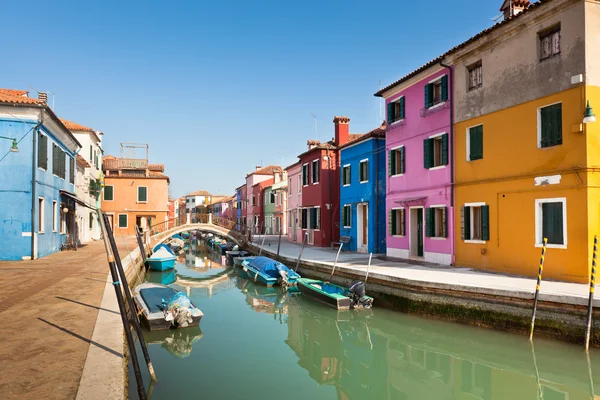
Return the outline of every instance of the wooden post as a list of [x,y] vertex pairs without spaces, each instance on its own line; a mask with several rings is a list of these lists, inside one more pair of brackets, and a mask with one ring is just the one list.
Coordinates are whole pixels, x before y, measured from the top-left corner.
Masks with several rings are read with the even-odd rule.
[[585,347],[586,351],[588,351],[591,328],[593,309],[593,303],[595,287],[596,264],[597,262],[597,250],[598,238],[595,234],[593,244],[593,253],[591,275],[590,280],[589,299],[588,303],[587,320],[586,326]]
[[[104,242],[113,285],[116,295],[123,326],[126,336],[129,351],[136,379],[138,395],[141,400],[146,400],[146,395],[140,370],[134,342],[128,320],[127,313],[124,302],[123,295],[120,286],[121,286],[116,269],[115,260],[114,256],[112,252],[105,223],[103,216],[100,220],[101,229],[104,236]],[[98,214],[104,216],[104,213],[100,214]]]
[[534,327],[536,311],[539,293],[541,281],[542,279],[543,267],[546,249],[547,242],[547,238],[543,239],[542,251],[539,268],[538,273],[536,288],[534,299],[534,302],[532,314],[530,330],[530,335],[529,339],[531,342],[533,335]]
[[277,251],[276,260],[279,260],[280,247],[281,243],[282,232],[281,227],[279,231],[278,246]]
[[263,238],[260,249],[259,250],[259,256],[261,255],[263,248],[266,236],[266,228],[263,224],[263,230],[264,230],[263,234]]
[[372,257],[372,253],[370,253],[369,258],[369,260],[367,270],[365,281],[365,283],[364,281],[365,285],[368,279],[369,273]]
[[297,272],[302,254],[307,241],[308,236],[308,232],[306,232],[304,237],[303,239],[303,243],[297,261],[296,266],[294,271]]
[[340,243],[340,246],[336,255],[335,261],[333,266],[332,270],[329,280],[330,282],[332,278],[338,261],[339,255],[342,249],[343,245],[343,243]]
[[[147,261],[146,253],[141,235],[141,233],[138,226],[136,225],[135,224],[136,237],[137,241],[144,263],[145,265]],[[110,223],[105,226],[110,227]]]

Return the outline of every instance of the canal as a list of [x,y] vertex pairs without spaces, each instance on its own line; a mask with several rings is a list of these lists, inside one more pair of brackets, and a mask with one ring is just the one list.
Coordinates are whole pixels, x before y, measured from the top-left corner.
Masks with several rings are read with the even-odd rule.
[[[335,399],[530,399],[561,400],[596,399],[593,381],[600,381],[600,353],[595,349],[591,351],[589,364],[583,346],[535,338],[535,350],[524,336],[422,318],[379,308],[363,311],[337,311],[313,302],[296,292],[283,293],[280,288],[267,288],[237,277],[218,255],[210,252],[203,244],[192,242],[190,248],[179,259],[174,271],[163,273],[149,272],[145,279],[156,283],[164,282],[186,293],[204,313],[200,327],[145,333],[158,379],[157,383],[150,388],[143,357],[139,357],[147,388],[151,389],[151,399]],[[137,398],[135,379],[130,365],[129,398]]]

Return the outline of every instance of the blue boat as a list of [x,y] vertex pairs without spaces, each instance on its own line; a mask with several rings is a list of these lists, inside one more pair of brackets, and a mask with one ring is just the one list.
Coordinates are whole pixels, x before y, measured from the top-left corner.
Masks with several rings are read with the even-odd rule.
[[176,234],[172,236],[172,239],[175,239],[184,240],[182,236],[178,234]]
[[163,271],[173,269],[176,261],[176,257],[170,249],[162,247],[152,254],[148,259],[150,269],[158,271]]
[[183,232],[180,234],[180,238],[181,237],[184,239],[189,239],[190,237],[190,233],[188,232]]
[[256,256],[254,257],[239,258],[235,261],[241,260],[241,269],[246,272],[248,279],[258,282],[267,286],[272,286],[278,284],[285,286],[292,286],[296,284],[296,280],[301,276],[282,263],[281,263],[264,256]]

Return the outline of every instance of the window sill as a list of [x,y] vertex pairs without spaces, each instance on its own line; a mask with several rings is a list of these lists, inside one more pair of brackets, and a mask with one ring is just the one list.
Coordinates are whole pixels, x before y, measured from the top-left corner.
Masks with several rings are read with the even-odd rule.
[[[552,244],[548,244],[547,243],[546,248],[559,249],[567,249],[567,245]],[[544,246],[540,243],[536,243],[535,246],[537,248],[541,248]]]
[[391,123],[390,126],[396,125],[396,124],[400,125],[404,122],[406,118],[402,118],[402,119],[397,120]]
[[312,185],[318,185],[319,183],[320,182],[315,182],[317,183],[313,182]]
[[351,226],[343,226],[344,229],[351,229]]
[[464,240],[464,243],[477,244],[486,244],[486,241],[482,240]]
[[367,180],[365,181],[359,181],[360,184],[366,183],[370,182]]
[[434,240],[445,240],[448,238],[444,237],[429,237],[429,239]]
[[349,187],[351,185],[349,184],[344,184],[341,186],[345,187]]
[[38,234],[45,234],[45,231],[38,231]]
[[433,110],[441,107],[448,101],[446,100],[435,104],[429,107],[426,107],[426,110]]
[[482,84],[477,85],[479,86],[470,87],[467,92],[472,92],[477,90],[478,89],[482,88]]
[[403,235],[396,235],[392,234],[391,236],[395,238],[403,238],[407,236]]
[[135,203],[139,204],[146,204],[149,202],[145,201],[139,201]]
[[390,178],[394,178],[399,177],[406,175],[404,173],[400,173],[400,174],[391,175]]
[[484,157],[480,157],[478,158],[469,158],[468,157],[467,162],[471,162],[479,160],[482,160],[483,158]]
[[437,166],[429,168],[427,169],[430,171],[443,169],[447,167],[447,165],[441,165]]

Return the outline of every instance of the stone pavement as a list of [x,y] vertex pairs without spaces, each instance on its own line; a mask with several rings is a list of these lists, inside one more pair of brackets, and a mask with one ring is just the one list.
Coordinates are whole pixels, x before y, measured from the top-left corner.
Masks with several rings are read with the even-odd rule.
[[[380,279],[398,281],[419,286],[451,289],[504,296],[531,299],[535,291],[536,278],[522,277],[483,272],[469,268],[454,267],[428,263],[417,263],[411,260],[387,260],[379,259],[374,253],[369,276]],[[589,285],[551,281],[542,281],[539,299],[567,304],[587,305],[589,293]],[[369,255],[346,251],[340,253],[336,270],[343,270],[364,278],[368,263]],[[322,248],[305,245],[301,260],[323,265],[333,266],[337,251],[330,248]],[[282,236],[280,252],[281,256],[297,260],[301,248],[300,244],[289,242]],[[277,253],[278,237],[266,235],[263,249],[273,254]],[[263,240],[263,236],[254,236],[253,245],[260,247]],[[539,260],[531,260],[532,271],[536,274]],[[600,307],[600,299],[594,298],[594,307]]]
[[[114,314],[115,310],[102,310],[100,306],[107,282],[108,266],[103,241],[95,241],[75,251],[62,251],[34,261],[0,262],[0,335],[2,342],[0,349],[0,399],[72,399],[76,397],[80,380],[90,344],[113,358],[122,359],[123,344],[122,340],[116,348],[109,348],[91,340],[98,313]],[[127,254],[125,243],[121,238],[116,239],[123,259]],[[135,247],[135,238],[128,238],[127,247],[132,251]]]

